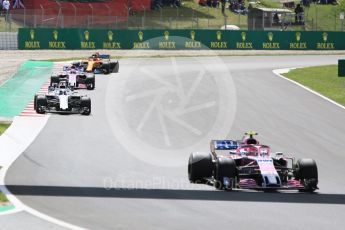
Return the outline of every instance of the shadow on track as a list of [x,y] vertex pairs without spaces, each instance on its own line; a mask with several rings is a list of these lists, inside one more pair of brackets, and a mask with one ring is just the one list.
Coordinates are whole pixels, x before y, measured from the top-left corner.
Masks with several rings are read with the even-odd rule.
[[182,190],[160,189],[143,189],[121,188],[113,188],[108,190],[101,187],[75,187],[53,186],[39,186],[17,185],[7,185],[7,187],[14,195],[23,196],[41,196],[72,197],[92,197],[115,198],[158,199],[183,200],[227,201],[254,202],[292,203],[304,203],[327,204],[334,204],[345,205],[345,194],[320,194],[316,193],[312,194],[308,193],[281,193],[277,192],[273,193],[255,192],[249,192],[237,190],[231,192],[202,190]]

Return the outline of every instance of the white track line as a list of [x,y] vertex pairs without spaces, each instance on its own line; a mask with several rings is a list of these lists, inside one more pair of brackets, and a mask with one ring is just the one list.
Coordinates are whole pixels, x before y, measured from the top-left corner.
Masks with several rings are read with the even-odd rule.
[[299,86],[304,89],[316,95],[333,104],[343,109],[345,109],[345,106],[342,105],[319,93],[297,82],[283,76],[282,74],[287,73],[291,70],[295,69],[297,68],[287,68],[283,69],[279,69],[273,70],[273,73],[278,76],[294,84]]

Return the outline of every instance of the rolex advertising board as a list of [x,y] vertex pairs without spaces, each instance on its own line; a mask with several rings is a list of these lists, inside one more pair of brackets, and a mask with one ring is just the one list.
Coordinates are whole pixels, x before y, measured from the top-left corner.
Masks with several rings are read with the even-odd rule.
[[20,28],[18,36],[18,48],[21,49],[121,49],[135,49],[192,50],[203,49],[226,50],[332,50],[345,50],[345,32],[325,32],[291,31],[239,31],[217,30],[118,30],[96,29],[48,29]]

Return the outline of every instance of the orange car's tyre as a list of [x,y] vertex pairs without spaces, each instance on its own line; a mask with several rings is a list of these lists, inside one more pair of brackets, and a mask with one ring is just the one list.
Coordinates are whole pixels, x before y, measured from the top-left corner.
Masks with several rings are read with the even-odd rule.
[[102,64],[102,67],[104,74],[110,74],[111,70],[110,72],[110,63],[108,62],[106,62]]
[[116,62],[112,62],[110,63],[110,67],[113,73],[118,73],[119,71],[119,62],[118,61]]

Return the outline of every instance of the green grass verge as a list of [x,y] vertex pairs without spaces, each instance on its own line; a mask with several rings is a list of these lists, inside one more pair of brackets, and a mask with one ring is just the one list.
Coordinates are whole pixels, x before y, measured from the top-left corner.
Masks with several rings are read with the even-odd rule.
[[0,203],[7,203],[8,201],[7,197],[1,192],[0,193]]
[[310,67],[292,70],[288,73],[283,75],[290,79],[295,81],[323,95],[345,106],[345,77],[338,77],[338,65],[329,65],[327,66]]
[[5,131],[10,125],[11,124],[4,123],[0,123],[0,135],[5,132]]
[[[182,6],[178,8],[165,6],[160,10],[154,10],[146,12],[137,12],[134,16],[130,16],[128,23],[126,22],[119,26],[127,26],[131,28],[137,28],[143,25],[146,28],[163,28],[178,29],[191,28],[220,29],[225,23],[229,25],[231,24],[236,25],[245,30],[247,29],[247,16],[233,13],[228,8],[229,4],[226,4],[225,14],[227,17],[222,14],[221,7],[217,8],[202,6],[198,4],[199,0],[184,0]],[[278,8],[282,8],[282,3],[275,0],[262,0],[260,3],[255,5],[257,7]],[[140,20],[145,15],[145,21]],[[248,7],[249,3],[247,2],[244,4]]]
[[[310,7],[306,8],[305,9],[306,26],[306,30],[331,31],[340,31],[345,29],[345,24],[339,18],[339,13],[340,11],[344,11],[344,9],[342,9],[342,5],[327,5],[311,4]],[[345,2],[345,0],[342,1]]]
[[[5,123],[0,123],[0,135],[5,132],[5,131],[10,125],[11,124]],[[5,195],[1,192],[0,193],[0,203],[7,203],[8,201],[8,200]],[[0,167],[1,169],[1,165]]]
[[[130,16],[129,21],[118,25],[121,27],[138,28],[144,26],[144,28],[180,29],[193,28],[208,28],[219,29],[225,23],[225,19],[227,24],[235,24],[244,29],[248,28],[247,27],[247,17],[242,15],[238,15],[231,12],[227,9],[225,12],[228,17],[224,18],[221,12],[220,8],[205,7],[198,4],[196,0],[184,0],[182,6],[177,8],[175,7],[165,6],[160,10],[152,10],[145,12],[137,12],[134,16]],[[143,16],[145,16],[145,20],[141,21]]]
[[[122,27],[137,28],[144,26],[144,28],[168,28],[173,29],[196,28],[203,28],[218,29],[223,26],[226,20],[226,24],[233,24],[238,26],[242,29],[247,29],[247,16],[235,14],[227,9],[225,12],[227,16],[225,19],[222,14],[220,8],[214,8],[199,6],[197,0],[184,0],[182,7],[177,8],[166,6],[161,9],[163,10],[154,10],[146,12],[139,12],[134,15],[129,17],[129,21],[118,25]],[[342,28],[342,22],[339,18],[339,11],[345,11],[345,0],[340,0],[338,5],[333,5],[311,4],[310,7],[305,7],[305,26],[291,26],[286,29],[289,30],[306,30],[310,31],[314,30],[321,31],[340,31]],[[255,5],[255,7],[279,8],[283,8],[282,2],[275,0],[261,0],[260,3]],[[299,0],[294,0],[295,4],[299,4]],[[142,22],[142,16],[145,16],[145,20]],[[248,2],[246,2],[246,6],[248,6]],[[293,8],[291,12],[295,12]]]

